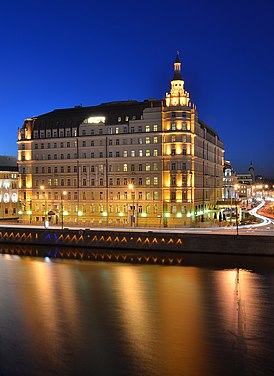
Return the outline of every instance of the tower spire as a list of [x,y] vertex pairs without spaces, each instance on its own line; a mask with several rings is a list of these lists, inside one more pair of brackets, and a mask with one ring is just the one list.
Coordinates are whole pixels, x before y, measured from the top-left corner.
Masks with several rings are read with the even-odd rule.
[[179,57],[179,51],[177,51],[176,56],[176,58],[174,62],[174,73],[173,80],[182,80],[181,71],[181,63]]
[[179,52],[177,50],[176,57],[176,58],[174,62],[174,73],[173,78],[171,81],[171,86],[170,93],[166,93],[166,105],[167,107],[172,106],[188,106],[190,105],[190,101],[189,94],[185,89],[184,91],[184,80],[182,79],[181,72],[181,64],[179,56]]

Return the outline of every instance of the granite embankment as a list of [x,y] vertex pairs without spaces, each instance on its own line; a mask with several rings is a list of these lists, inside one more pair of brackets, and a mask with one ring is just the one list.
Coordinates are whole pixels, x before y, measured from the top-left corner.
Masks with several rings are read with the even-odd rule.
[[[170,254],[195,253],[206,253],[240,255],[251,255],[274,256],[274,237],[270,236],[242,235],[205,234],[183,233],[174,233],[162,231],[142,231],[134,232],[130,231],[94,230],[89,229],[83,230],[62,229],[16,228],[10,228],[0,227],[0,240],[2,253],[9,253],[9,248],[16,249],[8,246],[15,245],[21,246],[26,245],[36,246],[36,250],[41,246],[47,249],[55,249],[55,257],[63,257],[64,253],[63,250],[67,249],[72,258],[91,258],[87,256],[96,250],[102,252],[110,252],[114,251],[133,252],[136,254],[152,254],[155,252],[162,252]],[[84,250],[84,256],[75,256],[77,248]]]

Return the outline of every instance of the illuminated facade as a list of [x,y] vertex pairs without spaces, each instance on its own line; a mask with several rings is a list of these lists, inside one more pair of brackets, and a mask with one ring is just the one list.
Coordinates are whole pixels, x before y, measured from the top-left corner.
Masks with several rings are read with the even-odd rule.
[[171,82],[171,89],[164,100],[149,99],[143,102],[131,101],[107,103],[92,107],[80,107],[58,110],[30,119],[26,119],[22,127],[18,132],[18,162],[20,174],[20,201],[24,203],[21,220],[40,222],[46,219],[67,226],[74,224],[89,226],[187,226],[214,218],[217,209],[216,202],[222,200],[223,178],[223,145],[216,132],[199,120],[196,108],[190,101],[189,93],[184,90],[184,82],[181,76],[181,64],[177,55],[174,65],[174,76]]
[[18,197],[18,177],[17,158],[8,156],[0,156],[0,220],[17,220],[19,216],[18,213],[19,208]]

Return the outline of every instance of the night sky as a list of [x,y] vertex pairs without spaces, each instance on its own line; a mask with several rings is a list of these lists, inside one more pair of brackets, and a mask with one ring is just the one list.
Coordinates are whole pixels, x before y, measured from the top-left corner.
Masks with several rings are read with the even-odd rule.
[[10,0],[1,3],[0,18],[0,46],[1,50],[0,71],[0,109],[2,136],[0,142],[0,155],[17,155],[17,128],[21,127],[25,118],[45,113],[57,108],[66,108],[81,104],[85,106],[97,105],[103,102],[133,99],[141,101],[148,98],[162,99],[169,90],[173,72],[173,63],[179,49],[186,90],[190,92],[191,101],[196,104],[200,119],[216,130],[225,146],[225,158],[231,161],[232,165],[237,172],[247,172],[251,159],[257,175],[274,176],[273,150],[274,144],[274,0],[248,0],[215,1],[207,0],[139,1],[45,0]]

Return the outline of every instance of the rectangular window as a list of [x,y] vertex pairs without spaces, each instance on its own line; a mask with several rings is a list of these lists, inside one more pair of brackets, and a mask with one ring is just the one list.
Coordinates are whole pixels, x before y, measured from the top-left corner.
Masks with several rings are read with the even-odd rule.
[[126,172],[128,171],[128,165],[127,164],[123,164],[123,171]]
[[145,130],[146,132],[150,132],[150,125],[146,125]]

